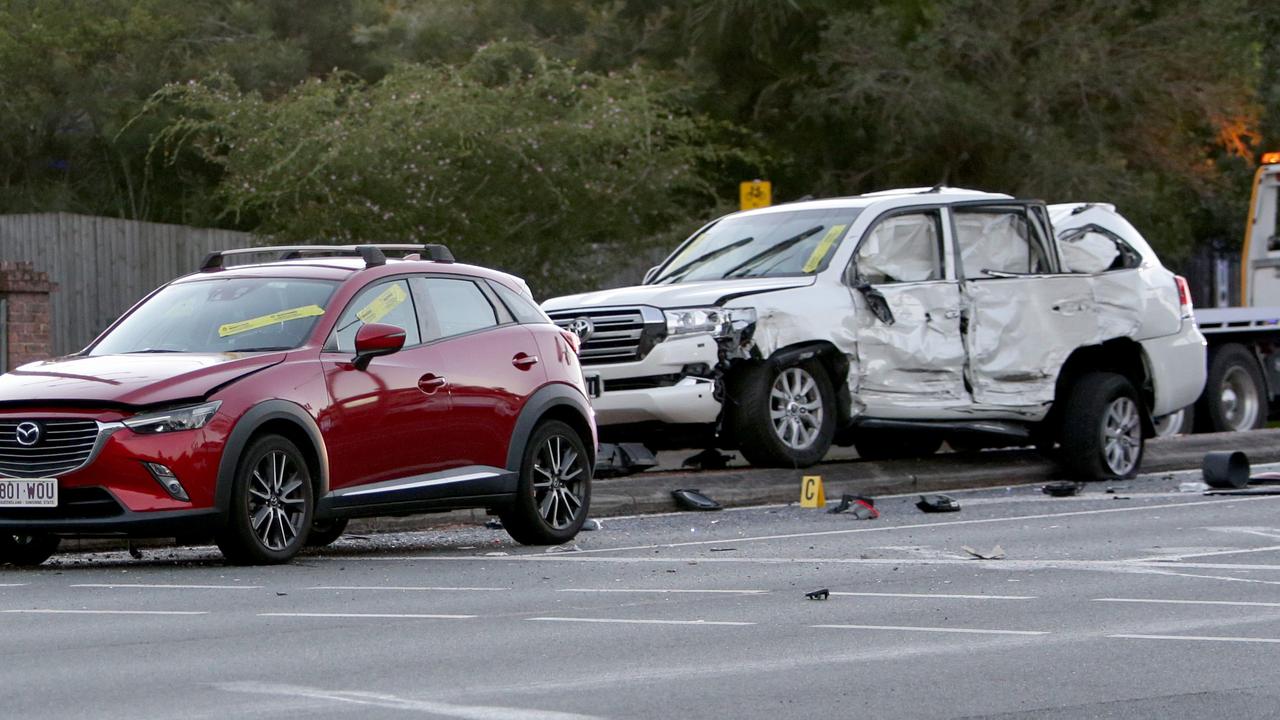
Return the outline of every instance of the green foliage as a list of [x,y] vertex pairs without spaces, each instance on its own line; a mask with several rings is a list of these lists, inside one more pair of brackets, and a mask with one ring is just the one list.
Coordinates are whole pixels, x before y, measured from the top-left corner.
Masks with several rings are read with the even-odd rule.
[[446,242],[460,259],[511,269],[548,294],[592,286],[602,261],[641,248],[646,240],[705,214],[718,200],[704,173],[735,153],[713,143],[716,127],[670,108],[660,84],[641,71],[605,75],[583,72],[547,59],[531,47],[508,43],[488,46],[462,67],[402,65],[374,84],[345,73],[307,82],[273,102],[254,92],[240,92],[228,78],[167,88],[151,104],[151,111],[180,117],[162,134],[160,147],[171,161],[192,154],[222,169],[217,195],[235,221],[288,240]]

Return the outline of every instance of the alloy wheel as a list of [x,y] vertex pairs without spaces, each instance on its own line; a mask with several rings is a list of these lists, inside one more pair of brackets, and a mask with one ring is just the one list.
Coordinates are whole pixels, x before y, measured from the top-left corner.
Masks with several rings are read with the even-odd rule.
[[571,525],[582,508],[582,486],[585,476],[584,457],[561,435],[553,435],[546,440],[538,451],[533,468],[535,503],[542,518],[552,529],[561,530]]
[[248,488],[249,498],[249,514],[253,531],[264,546],[274,551],[282,551],[296,540],[301,531],[306,509],[306,499],[304,493],[305,478],[299,476],[298,469],[286,453],[273,450],[262,457],[254,467]]
[[1258,411],[1257,389],[1253,379],[1245,368],[1238,366],[1229,367],[1223,377],[1219,400],[1222,416],[1231,430],[1244,430],[1251,429],[1257,421]]
[[1139,460],[1142,444],[1140,416],[1136,402],[1131,397],[1123,396],[1114,399],[1108,406],[1104,415],[1103,434],[1103,442],[1104,458],[1109,470],[1118,476],[1124,477],[1134,470]]
[[770,416],[775,432],[784,445],[795,450],[803,450],[812,446],[820,434],[825,412],[819,387],[813,376],[802,367],[790,367],[779,373],[770,390]]

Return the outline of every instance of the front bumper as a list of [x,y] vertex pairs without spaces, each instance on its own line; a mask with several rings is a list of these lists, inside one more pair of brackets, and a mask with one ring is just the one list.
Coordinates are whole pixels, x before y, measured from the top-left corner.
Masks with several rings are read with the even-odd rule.
[[[603,393],[592,401],[598,424],[602,426],[648,422],[671,424],[713,424],[720,414],[721,404],[715,397],[715,383],[709,378],[689,375],[689,367],[702,367],[708,375],[718,362],[718,345],[713,337],[704,335],[669,339],[656,345],[644,359],[638,362],[582,366],[585,375],[597,374],[601,377]],[[653,387],[634,387],[651,378],[680,378],[672,382],[666,380],[653,382]]]
[[1184,319],[1182,330],[1176,334],[1141,341],[1154,390],[1154,401],[1151,413],[1152,417],[1160,417],[1177,411],[1195,402],[1203,391],[1206,380],[1206,341],[1195,323]]

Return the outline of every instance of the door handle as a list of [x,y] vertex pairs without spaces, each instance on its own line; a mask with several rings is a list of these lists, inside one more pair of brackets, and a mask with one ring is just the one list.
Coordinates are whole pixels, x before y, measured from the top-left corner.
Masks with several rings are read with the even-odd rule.
[[522,352],[515,355],[512,360],[512,364],[517,368],[523,370],[528,370],[539,362],[539,358],[535,355],[530,355]]
[[429,395],[433,394],[447,383],[445,378],[429,373],[420,378],[417,384],[420,391]]

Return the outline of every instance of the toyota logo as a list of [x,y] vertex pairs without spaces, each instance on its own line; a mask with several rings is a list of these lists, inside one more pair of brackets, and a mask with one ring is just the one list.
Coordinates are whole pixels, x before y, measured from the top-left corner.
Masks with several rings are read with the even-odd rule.
[[590,317],[582,316],[574,319],[570,322],[567,329],[571,332],[578,336],[580,342],[585,344],[588,339],[595,329]]
[[16,428],[16,439],[19,444],[26,447],[30,447],[35,445],[41,440],[42,430],[39,424],[30,421],[26,421],[19,424]]

